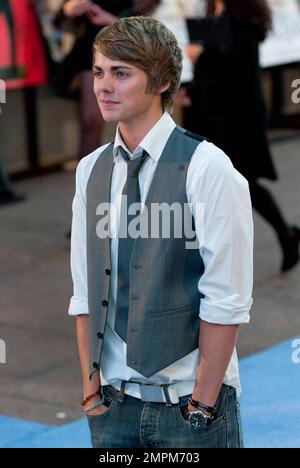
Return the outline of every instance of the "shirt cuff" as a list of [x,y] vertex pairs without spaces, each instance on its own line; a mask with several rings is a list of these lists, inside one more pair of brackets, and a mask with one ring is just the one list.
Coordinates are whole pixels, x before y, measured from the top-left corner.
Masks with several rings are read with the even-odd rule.
[[87,300],[73,296],[70,301],[70,303],[68,313],[69,316],[85,315],[89,315],[88,304]]
[[246,324],[250,322],[250,315],[249,313],[254,299],[250,298],[248,303],[244,305],[220,303],[208,303],[204,300],[201,301],[200,308],[200,318],[205,321],[209,323],[223,325],[235,325]]

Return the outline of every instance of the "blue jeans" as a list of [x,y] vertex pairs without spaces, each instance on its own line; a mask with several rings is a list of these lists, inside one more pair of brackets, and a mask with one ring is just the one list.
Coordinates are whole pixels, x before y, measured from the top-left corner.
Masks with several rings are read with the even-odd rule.
[[235,389],[223,384],[216,404],[217,414],[216,419],[208,428],[200,430],[194,429],[186,419],[186,411],[189,395],[180,398],[179,404],[168,407],[163,403],[153,403],[145,402],[125,394],[123,401],[120,401],[120,392],[110,386],[103,387],[105,403],[108,407],[105,413],[99,416],[87,416],[91,434],[92,447],[97,448],[243,448],[242,434],[239,410]]

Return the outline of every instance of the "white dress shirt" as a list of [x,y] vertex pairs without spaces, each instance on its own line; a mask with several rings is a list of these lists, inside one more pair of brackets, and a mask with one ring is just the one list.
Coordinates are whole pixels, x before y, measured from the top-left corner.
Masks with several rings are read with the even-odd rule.
[[[252,209],[247,181],[234,168],[229,158],[219,148],[205,141],[199,144],[192,158],[187,172],[186,187],[187,198],[192,208],[200,203],[204,205],[204,222],[198,224],[205,232],[200,232],[195,218],[196,233],[201,242],[199,249],[206,269],[199,281],[199,291],[205,296],[201,301],[199,313],[201,319],[214,324],[233,325],[249,323],[249,312],[252,302],[253,268],[253,232]],[[139,174],[139,181],[142,205],[144,203],[159,159],[168,140],[176,125],[169,114],[165,113],[145,137],[133,154],[127,149],[117,129],[113,153],[114,163],[111,190],[111,203],[116,207],[111,212],[111,282],[107,326],[105,332],[101,362],[101,381],[103,385],[109,384],[119,388],[121,380],[130,380],[149,381],[155,383],[174,383],[179,382],[180,396],[192,393],[194,386],[199,357],[198,349],[169,366],[148,379],[126,365],[126,344],[114,331],[115,310],[117,293],[118,235],[119,218],[115,213],[120,213],[121,196],[127,177],[127,164],[117,149],[121,146],[128,152],[131,158],[138,157],[144,149],[150,155]],[[73,203],[73,215],[71,249],[71,267],[74,286],[74,294],[70,301],[69,315],[75,316],[89,313],[88,306],[86,242],[86,188],[89,177],[96,161],[107,146],[106,144],[79,162],[76,175],[76,191]],[[239,377],[237,354],[235,349],[223,382],[234,387],[241,393]],[[125,392],[139,398],[138,387],[133,385]]]

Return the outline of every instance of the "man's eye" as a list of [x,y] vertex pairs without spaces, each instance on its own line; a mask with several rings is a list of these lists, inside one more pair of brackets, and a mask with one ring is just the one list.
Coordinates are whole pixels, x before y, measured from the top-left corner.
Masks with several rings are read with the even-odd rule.
[[124,72],[119,71],[118,73],[117,71],[117,77],[122,78],[127,78],[128,76],[128,74]]

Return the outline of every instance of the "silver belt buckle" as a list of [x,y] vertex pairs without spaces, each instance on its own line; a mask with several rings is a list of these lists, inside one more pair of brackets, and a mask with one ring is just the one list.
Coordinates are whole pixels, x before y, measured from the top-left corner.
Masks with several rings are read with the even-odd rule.
[[140,392],[142,401],[147,402],[162,402],[166,401],[164,399],[163,390],[161,387],[152,385],[147,385],[139,384]]
[[[147,385],[139,384],[140,392],[142,401],[147,402],[149,402],[166,403],[166,399],[164,393],[163,387],[155,385]],[[168,392],[170,400],[172,404],[176,404],[179,403],[179,399],[175,388],[169,387],[167,387],[166,391]]]

